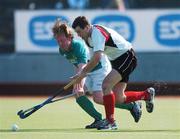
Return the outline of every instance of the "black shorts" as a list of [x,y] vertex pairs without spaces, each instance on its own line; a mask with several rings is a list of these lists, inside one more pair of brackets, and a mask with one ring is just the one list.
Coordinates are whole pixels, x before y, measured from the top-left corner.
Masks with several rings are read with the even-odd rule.
[[131,50],[129,50],[125,53],[119,57],[112,61],[111,60],[112,68],[119,72],[122,77],[122,80],[119,82],[128,82],[130,73],[136,68],[137,64],[137,59],[133,50],[132,48]]

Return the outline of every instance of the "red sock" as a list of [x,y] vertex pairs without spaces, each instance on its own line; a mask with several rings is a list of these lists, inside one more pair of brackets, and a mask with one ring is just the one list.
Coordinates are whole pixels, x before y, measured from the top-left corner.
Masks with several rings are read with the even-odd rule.
[[110,93],[112,94],[105,95],[103,96],[104,106],[105,106],[106,118],[110,123],[113,123],[114,121],[114,112],[115,102],[115,98],[114,93]]
[[149,98],[149,94],[145,91],[127,91],[125,92],[126,98],[125,103],[128,103],[133,102],[139,100],[147,100]]

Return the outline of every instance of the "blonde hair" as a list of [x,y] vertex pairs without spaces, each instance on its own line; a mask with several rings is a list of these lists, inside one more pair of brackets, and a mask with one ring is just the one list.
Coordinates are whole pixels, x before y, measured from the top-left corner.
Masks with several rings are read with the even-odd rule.
[[61,34],[65,34],[66,37],[70,37],[73,38],[73,32],[70,26],[66,24],[68,23],[64,22],[63,22],[59,19],[57,19],[52,29],[52,30],[54,37],[55,37]]

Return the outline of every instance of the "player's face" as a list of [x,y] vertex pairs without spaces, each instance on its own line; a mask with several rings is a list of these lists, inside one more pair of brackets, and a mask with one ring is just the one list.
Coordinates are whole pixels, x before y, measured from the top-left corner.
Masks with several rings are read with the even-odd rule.
[[56,39],[59,45],[59,47],[65,51],[69,51],[69,50],[71,46],[71,41],[72,41],[70,37],[66,37],[65,34],[61,34],[57,36],[56,35]]
[[79,37],[80,37],[86,41],[87,41],[89,32],[88,33],[88,28],[86,27],[83,29],[78,26],[75,28],[75,30]]

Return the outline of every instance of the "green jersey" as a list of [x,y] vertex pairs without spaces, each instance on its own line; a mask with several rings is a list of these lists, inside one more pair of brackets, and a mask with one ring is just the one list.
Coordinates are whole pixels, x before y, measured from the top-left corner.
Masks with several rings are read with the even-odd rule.
[[63,51],[60,47],[59,50],[60,54],[65,57],[68,61],[77,67],[78,64],[82,63],[86,64],[88,61],[88,52],[86,48],[84,48],[84,46],[82,45],[84,45],[82,41],[73,39],[72,42],[71,48],[70,51],[66,52],[68,51]]
[[[85,44],[84,45],[83,41],[75,39],[74,40],[73,38],[71,47],[70,51],[66,52],[68,51],[63,51],[60,47],[59,50],[60,54],[65,57],[68,61],[77,67],[78,65],[78,64],[82,63],[86,64],[88,62],[89,58],[89,54],[88,49],[84,46]],[[101,63],[99,63],[92,71],[99,69],[102,67]]]

